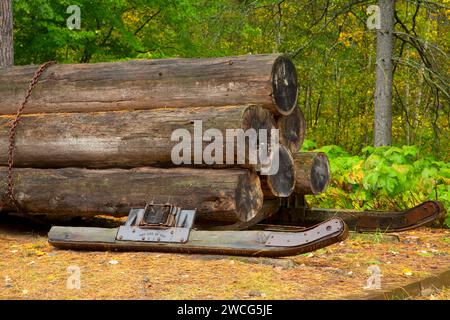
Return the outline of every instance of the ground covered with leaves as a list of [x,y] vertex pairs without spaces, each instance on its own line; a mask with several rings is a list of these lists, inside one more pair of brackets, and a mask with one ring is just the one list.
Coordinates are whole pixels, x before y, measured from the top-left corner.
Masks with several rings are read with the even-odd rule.
[[[450,269],[450,230],[422,228],[417,230],[386,236],[380,234],[368,235],[352,234],[348,240],[311,253],[282,259],[253,258],[153,253],[83,252],[57,250],[47,243],[46,228],[29,225],[19,227],[17,221],[9,221],[0,221],[0,299],[237,299],[345,299],[349,297],[364,297],[374,292],[364,288],[370,275],[367,267],[377,265],[381,272],[381,285],[384,290],[404,285]],[[68,270],[71,266],[79,267],[81,289],[67,289],[67,281],[70,275]],[[428,290],[418,299],[450,299],[450,292],[445,288],[441,290]]]

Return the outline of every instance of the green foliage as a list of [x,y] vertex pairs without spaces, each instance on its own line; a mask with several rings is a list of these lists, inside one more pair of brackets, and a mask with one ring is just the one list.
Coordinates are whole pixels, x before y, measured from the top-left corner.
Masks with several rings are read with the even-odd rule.
[[[340,147],[332,145],[313,150],[324,152],[329,156],[331,175],[332,179],[330,185],[325,193],[317,196],[307,196],[312,205],[323,207],[352,208],[378,210],[403,210],[414,206],[426,200],[435,199],[441,201],[446,209],[450,207],[450,163],[438,161],[427,155],[423,155],[416,146],[390,147],[381,147],[377,148],[369,147],[362,148],[361,155],[350,155]],[[447,216],[446,224],[450,227],[450,218]],[[308,142],[309,147],[314,144],[312,142]]]
[[[14,5],[14,21],[16,64],[40,63],[49,60],[56,60],[60,62],[85,62],[108,61],[135,58],[157,58],[177,55],[181,52],[199,53],[193,50],[190,26],[195,24],[198,15],[193,1],[179,0],[175,2],[160,0],[109,0],[103,1],[81,0],[15,0]],[[66,19],[71,15],[66,12],[68,5],[79,5],[81,12],[81,30],[69,30],[66,25]]]
[[302,146],[301,151],[311,151],[317,148],[317,143],[311,140],[307,139],[305,139]]

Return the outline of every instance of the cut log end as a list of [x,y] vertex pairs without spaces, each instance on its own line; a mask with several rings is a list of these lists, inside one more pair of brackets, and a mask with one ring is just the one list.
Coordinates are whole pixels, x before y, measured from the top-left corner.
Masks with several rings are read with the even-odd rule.
[[[269,135],[271,129],[275,128],[275,121],[270,111],[266,109],[256,106],[251,106],[247,107],[242,117],[242,129],[245,131],[249,129],[254,129],[258,132],[259,129],[267,129]],[[268,138],[270,139],[270,135]]]
[[280,131],[280,142],[285,146],[293,153],[297,152],[303,144],[306,132],[306,122],[304,116],[299,107],[296,107],[294,111],[288,116],[283,116],[279,117],[277,121],[277,125]]
[[300,194],[318,194],[325,191],[330,181],[330,170],[328,157],[323,153],[306,152],[304,153],[298,153],[294,154],[294,158],[296,174],[295,173],[296,178],[295,193]]
[[236,202],[236,208],[238,219],[243,222],[251,221],[258,213],[261,209],[263,205],[263,194],[259,177],[253,172],[249,172],[248,175],[242,176],[240,178],[239,186],[236,190],[235,200]]
[[320,153],[314,158],[313,165],[311,169],[311,187],[314,194],[322,193],[326,188],[328,186],[330,177],[330,173],[328,157],[324,153]]
[[289,115],[293,111],[296,106],[298,92],[297,75],[295,66],[289,58],[285,56],[279,56],[274,63],[272,71],[272,93],[274,102],[279,113],[283,115]]
[[286,147],[280,145],[279,150],[279,162],[278,171],[274,174],[261,176],[261,181],[265,198],[269,199],[279,197],[288,197],[294,191],[295,183],[295,168],[294,161],[290,152]]

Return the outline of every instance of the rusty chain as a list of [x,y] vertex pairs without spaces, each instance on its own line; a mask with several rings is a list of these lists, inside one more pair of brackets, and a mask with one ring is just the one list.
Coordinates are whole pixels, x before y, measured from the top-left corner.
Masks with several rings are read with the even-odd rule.
[[14,157],[15,137],[17,127],[20,121],[20,117],[23,111],[31,96],[33,90],[40,78],[44,71],[50,66],[57,63],[54,61],[48,61],[40,66],[38,70],[35,72],[34,76],[29,85],[27,92],[23,101],[18,109],[16,114],[11,124],[9,135],[8,165],[7,190],[4,196],[5,200],[10,202],[11,205],[18,211],[20,211],[19,205],[14,195],[13,174]]

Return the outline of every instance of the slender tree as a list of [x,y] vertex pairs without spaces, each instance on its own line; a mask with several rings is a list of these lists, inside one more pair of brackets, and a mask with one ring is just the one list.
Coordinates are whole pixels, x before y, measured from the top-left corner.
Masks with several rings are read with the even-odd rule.
[[13,15],[12,0],[1,0],[0,3],[0,68],[9,67],[13,65],[14,61],[13,36]]
[[392,99],[393,77],[393,63],[392,59],[394,42],[394,28],[395,0],[379,0],[378,2],[381,25],[377,32],[376,67],[375,111],[374,120],[374,146],[384,146],[391,145],[392,141]]

